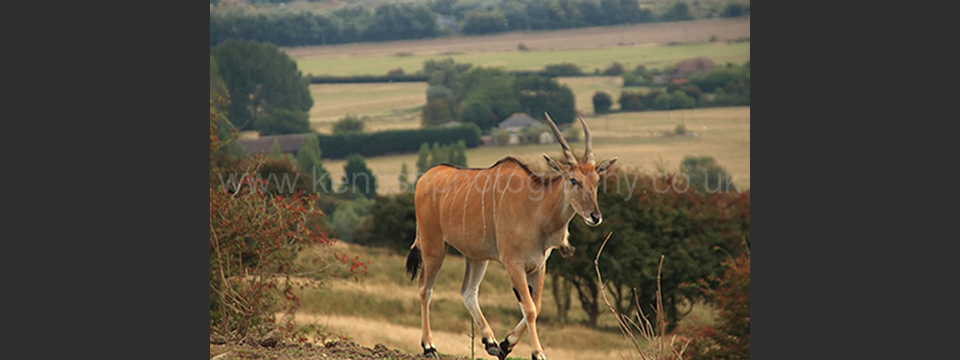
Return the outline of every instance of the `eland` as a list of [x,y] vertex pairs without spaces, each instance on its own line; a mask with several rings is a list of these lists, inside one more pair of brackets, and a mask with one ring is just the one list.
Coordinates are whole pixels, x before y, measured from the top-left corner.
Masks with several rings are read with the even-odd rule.
[[[554,135],[562,147],[564,159],[559,161],[543,153],[548,166],[558,173],[545,176],[535,174],[523,163],[512,157],[505,157],[486,169],[466,169],[444,164],[430,169],[418,180],[415,193],[416,237],[407,257],[406,270],[413,280],[422,266],[418,281],[422,323],[421,347],[426,358],[437,358],[438,354],[432,338],[429,313],[431,293],[449,245],[459,251],[466,260],[466,270],[460,292],[465,306],[480,329],[485,350],[502,360],[511,352],[525,332],[529,330],[534,360],[546,359],[538,336],[536,320],[541,308],[541,300],[546,262],[552,250],[558,249],[564,257],[572,255],[575,249],[568,241],[568,225],[577,214],[590,226],[599,226],[603,219],[597,201],[597,186],[600,176],[617,161],[616,157],[595,163],[589,128],[582,117],[578,117],[584,132],[585,149],[583,159],[576,158],[554,122],[545,114]],[[514,329],[498,344],[494,333],[481,312],[477,299],[479,287],[490,260],[500,262],[505,268],[523,316]]]

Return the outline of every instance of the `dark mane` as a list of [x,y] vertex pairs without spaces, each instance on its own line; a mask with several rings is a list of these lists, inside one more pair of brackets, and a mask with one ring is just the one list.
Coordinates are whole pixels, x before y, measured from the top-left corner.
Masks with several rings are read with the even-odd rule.
[[446,166],[461,170],[487,170],[492,169],[504,163],[513,163],[519,166],[533,181],[537,185],[549,184],[562,178],[560,174],[555,174],[547,176],[539,175],[530,170],[530,168],[524,163],[518,159],[511,156],[505,156],[489,167],[485,168],[466,168],[446,163],[439,164],[436,166]]

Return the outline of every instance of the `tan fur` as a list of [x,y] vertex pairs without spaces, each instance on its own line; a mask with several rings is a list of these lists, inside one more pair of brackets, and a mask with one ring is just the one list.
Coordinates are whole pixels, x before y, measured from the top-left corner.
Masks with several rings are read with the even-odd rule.
[[[564,161],[556,161],[544,155],[548,164],[559,173],[547,176],[533,174],[526,165],[511,157],[503,158],[487,169],[463,169],[447,165],[437,166],[424,173],[416,185],[415,200],[418,237],[413,246],[420,247],[424,269],[419,279],[423,330],[421,342],[427,348],[432,347],[429,319],[430,293],[448,247],[452,246],[467,258],[468,266],[461,292],[466,306],[481,329],[482,337],[495,342],[496,337],[483,316],[476,301],[476,292],[486,268],[486,262],[492,260],[504,265],[512,285],[519,296],[524,318],[506,337],[511,349],[525,331],[529,329],[535,354],[542,357],[543,352],[536,330],[536,318],[540,309],[546,259],[554,248],[563,248],[564,252],[573,251],[567,239],[567,226],[575,215],[580,215],[589,225],[596,226],[601,218],[596,197],[599,166],[605,171],[616,159],[607,160],[597,167],[593,162],[581,162],[571,155]],[[565,156],[569,151],[564,140]]]

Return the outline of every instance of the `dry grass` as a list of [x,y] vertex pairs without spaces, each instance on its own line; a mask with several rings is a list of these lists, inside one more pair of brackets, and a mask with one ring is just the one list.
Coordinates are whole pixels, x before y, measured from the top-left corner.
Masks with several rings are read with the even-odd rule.
[[392,56],[400,52],[407,52],[417,55],[438,55],[446,53],[516,52],[518,43],[522,42],[535,51],[543,50],[584,49],[669,43],[674,42],[706,42],[714,34],[720,41],[735,40],[750,37],[750,18],[720,19],[665,23],[656,23],[533,32],[514,32],[491,35],[450,37],[446,38],[319,46],[287,47],[282,49],[296,60],[315,58],[340,58],[362,56]]
[[366,131],[376,131],[390,129],[411,129],[420,127],[420,109],[426,102],[426,83],[377,83],[373,84],[310,84],[310,91],[314,100],[314,105],[309,113],[312,128],[317,132],[331,133],[332,123],[349,114],[371,117],[366,122]]
[[[631,167],[653,172],[660,160],[668,167],[677,168],[685,155],[711,155],[723,166],[727,166],[734,181],[743,191],[750,187],[750,107],[729,107],[719,108],[610,114],[602,117],[585,117],[594,135],[594,151],[598,158],[617,156],[621,167]],[[479,147],[467,150],[468,164],[473,167],[487,167],[506,155],[514,156],[532,164],[539,164],[543,161],[539,154],[559,152],[557,144]],[[406,163],[411,173],[415,172],[416,154],[404,154],[367,158],[367,164],[378,177],[378,193],[396,193],[400,187],[397,179],[402,163]],[[688,130],[696,132],[698,137],[666,137],[657,134],[664,131],[670,132],[685,119]],[[337,179],[343,172],[344,160],[325,160],[325,166]],[[582,149],[582,144],[572,143],[572,147]]]
[[[332,280],[321,290],[303,290],[300,294],[302,307],[294,320],[301,324],[314,324],[352,338],[362,345],[371,346],[381,342],[393,347],[412,352],[419,352],[420,314],[416,283],[405,276],[403,269],[405,256],[395,251],[340,243],[336,245],[336,250],[358,255],[369,261],[369,278],[359,283],[348,280]],[[623,337],[617,330],[617,322],[611,314],[603,314],[599,319],[600,329],[591,329],[579,324],[587,319],[574,293],[572,298],[571,324],[563,325],[557,323],[551,280],[548,275],[545,285],[542,311],[538,319],[541,341],[551,359],[604,359],[625,357],[631,353],[631,346],[623,342]],[[447,256],[432,294],[431,319],[435,342],[442,353],[469,355],[471,319],[460,298],[459,290],[465,266],[462,257]],[[502,338],[522,317],[502,266],[494,262],[489,268],[480,289],[479,300],[485,315],[498,336]],[[701,314],[700,318],[691,320],[701,323],[711,323],[713,311],[708,307],[697,304],[692,314]],[[525,358],[532,352],[527,333],[512,354]],[[549,261],[563,261],[558,256]],[[477,347],[482,349],[477,337]]]

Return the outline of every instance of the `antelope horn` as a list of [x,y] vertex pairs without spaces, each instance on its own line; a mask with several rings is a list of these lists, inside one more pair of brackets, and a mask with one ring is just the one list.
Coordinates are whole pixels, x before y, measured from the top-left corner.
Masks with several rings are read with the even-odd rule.
[[592,145],[590,132],[588,127],[585,121],[582,116],[578,116],[579,121],[582,125],[584,131],[585,151],[584,157],[587,163],[591,164],[595,164],[594,155],[592,149]]
[[563,137],[558,127],[545,111],[545,115],[554,134],[561,146],[564,154],[568,161],[572,164],[577,164],[577,161],[565,139]]

